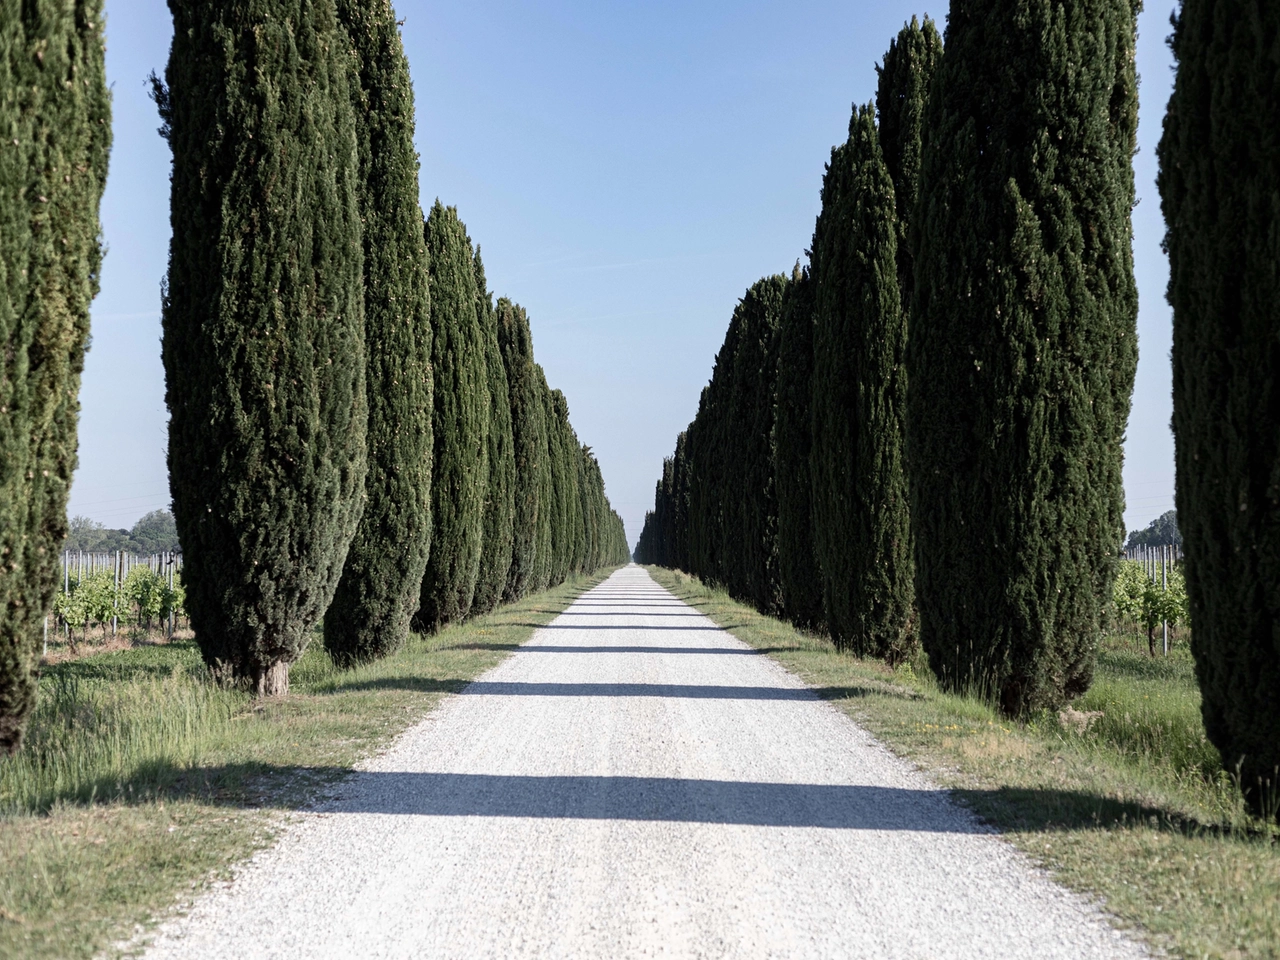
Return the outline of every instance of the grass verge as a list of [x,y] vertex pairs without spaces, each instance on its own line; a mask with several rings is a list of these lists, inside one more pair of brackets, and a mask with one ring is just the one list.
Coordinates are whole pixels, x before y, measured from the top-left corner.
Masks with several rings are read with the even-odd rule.
[[218,689],[204,682],[198,649],[189,641],[98,655],[45,667],[27,745],[18,756],[0,761],[0,957],[87,958],[105,949],[269,842],[282,820],[281,812],[304,804],[455,691],[497,663],[606,574],[573,579],[556,588],[429,637],[414,636],[403,651],[377,663],[347,671],[336,670],[317,641],[292,669],[290,696],[256,703],[245,694]]
[[768,654],[850,715],[899,754],[911,759],[1064,883],[1096,898],[1121,925],[1135,927],[1155,946],[1186,958],[1280,958],[1280,837],[1275,829],[1247,816],[1237,787],[1204,737],[1192,664],[1184,647],[1155,660],[1121,643],[1100,652],[1094,686],[1068,713],[1038,717],[1023,725],[1006,722],[984,702],[940,693],[922,660],[897,669],[837,652],[828,641],[761,614],[682,573],[649,566],[653,579],[752,647]]

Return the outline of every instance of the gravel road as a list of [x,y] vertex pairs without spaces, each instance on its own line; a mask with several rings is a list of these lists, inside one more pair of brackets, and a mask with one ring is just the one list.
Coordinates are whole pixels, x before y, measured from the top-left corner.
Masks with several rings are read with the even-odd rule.
[[507,660],[445,703],[347,782],[333,802],[297,816],[278,843],[160,929],[147,958],[411,958],[532,957],[1115,958],[1148,956],[1080,898],[1060,888],[923,777],[769,659],[752,651],[631,566],[587,593]]

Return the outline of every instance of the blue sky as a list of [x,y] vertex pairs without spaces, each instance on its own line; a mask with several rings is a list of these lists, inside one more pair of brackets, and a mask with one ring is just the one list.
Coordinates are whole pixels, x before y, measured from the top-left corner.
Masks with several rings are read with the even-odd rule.
[[[399,0],[417,100],[422,201],[454,204],[483,250],[490,286],[529,309],[537,359],[568,399],[575,429],[600,459],[609,495],[635,544],[663,459],[693,415],[736,300],[760,276],[790,270],[811,239],[824,162],[846,132],[851,106],[874,98],[876,64],[899,27],[914,13],[945,20],[946,6],[895,2],[623,2],[479,0],[445,3]],[[161,0],[107,0],[108,72],[114,91],[115,143],[102,211],[107,254],[81,395],[80,460],[68,511],[125,528],[145,512],[168,505],[163,371],[159,359],[159,293],[167,259],[169,157],[144,82],[151,70],[164,71],[173,26]],[[1127,524],[1140,527],[1173,505],[1167,265],[1159,246],[1164,229],[1155,184],[1155,147],[1173,76],[1165,39],[1173,0],[1150,0],[1140,20],[1141,123],[1135,167],[1140,203],[1134,213],[1141,357],[1126,450]]]

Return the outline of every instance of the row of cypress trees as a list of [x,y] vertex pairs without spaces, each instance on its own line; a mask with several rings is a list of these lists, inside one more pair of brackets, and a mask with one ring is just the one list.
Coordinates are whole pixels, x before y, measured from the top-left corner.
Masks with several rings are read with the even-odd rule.
[[567,405],[534,363],[526,315],[507,301],[493,302],[480,256],[456,210],[437,201],[424,219],[419,203],[412,86],[390,0],[275,0],[250,4],[170,0],[176,32],[165,81],[153,83],[173,155],[172,242],[163,316],[163,354],[171,422],[168,456],[175,518],[185,551],[188,610],[205,660],[222,679],[270,696],[288,691],[288,672],[322,617],[324,646],[342,667],[387,655],[403,644],[412,625],[431,632],[568,577],[628,559],[622,522],[607,502],[599,467],[569,426]]
[[14,752],[20,745],[26,718],[34,704],[42,624],[57,585],[56,557],[67,532],[66,503],[76,462],[79,385],[89,333],[89,305],[97,292],[101,257],[99,206],[106,177],[111,134],[110,96],[105,77],[102,0],[0,0],[0,752]]
[[1123,531],[1122,442],[1136,364],[1136,303],[1130,237],[1136,119],[1135,8],[1129,0],[1072,0],[1047,6],[1018,0],[955,0],[948,19],[946,47],[931,21],[906,25],[883,58],[875,105],[855,106],[846,141],[831,151],[807,269],[756,283],[737,309],[695,418],[665,465],[636,559],[680,567],[712,580],[759,608],[829,632],[837,647],[898,662],[922,645],[944,689],[982,692],[1013,717],[1058,704],[1087,687]]

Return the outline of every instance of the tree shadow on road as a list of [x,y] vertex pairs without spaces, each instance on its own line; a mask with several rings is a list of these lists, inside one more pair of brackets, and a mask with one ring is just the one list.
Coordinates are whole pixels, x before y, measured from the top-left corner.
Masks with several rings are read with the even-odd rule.
[[[145,771],[148,788],[103,782],[93,801],[131,804],[183,799],[242,809],[317,810],[328,813],[448,817],[528,818],[696,823],[794,828],[976,834],[993,830],[1066,832],[1125,829],[1140,824],[1164,832],[1199,836],[1225,833],[1155,805],[1106,797],[1084,791],[1037,789],[951,790],[854,784],[769,783],[683,778],[607,776],[533,776],[393,771],[355,771],[339,766],[278,766],[257,762],[204,767],[153,764]],[[68,796],[63,802],[85,803],[83,796]]]

